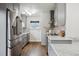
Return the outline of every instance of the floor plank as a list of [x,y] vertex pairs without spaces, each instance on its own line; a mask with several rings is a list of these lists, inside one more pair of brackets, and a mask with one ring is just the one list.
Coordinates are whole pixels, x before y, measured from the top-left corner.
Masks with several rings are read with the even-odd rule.
[[46,46],[42,46],[40,42],[31,42],[27,44],[22,51],[21,57],[22,56],[47,56],[47,47]]

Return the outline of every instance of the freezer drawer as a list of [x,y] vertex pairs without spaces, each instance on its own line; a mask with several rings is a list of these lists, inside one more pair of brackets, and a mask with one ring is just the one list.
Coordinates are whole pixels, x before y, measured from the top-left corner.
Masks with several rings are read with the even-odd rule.
[[13,47],[11,50],[11,55],[14,56],[19,56],[21,53],[22,49],[20,45],[16,45],[16,47]]

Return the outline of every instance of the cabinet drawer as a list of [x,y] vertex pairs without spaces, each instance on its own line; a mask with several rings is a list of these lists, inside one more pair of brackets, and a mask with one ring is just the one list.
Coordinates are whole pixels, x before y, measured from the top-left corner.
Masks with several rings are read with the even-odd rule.
[[56,51],[55,53],[54,47],[52,47],[49,43],[48,48],[48,55],[51,56],[57,56]]

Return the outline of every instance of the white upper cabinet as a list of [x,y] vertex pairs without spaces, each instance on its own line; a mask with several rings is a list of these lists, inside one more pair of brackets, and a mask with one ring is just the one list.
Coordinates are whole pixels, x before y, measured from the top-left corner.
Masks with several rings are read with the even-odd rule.
[[20,4],[18,4],[14,3],[13,6],[13,8],[16,12],[16,16],[20,16]]
[[56,26],[60,26],[65,25],[66,15],[66,4],[64,3],[57,3],[56,5],[54,17],[55,19],[55,24]]

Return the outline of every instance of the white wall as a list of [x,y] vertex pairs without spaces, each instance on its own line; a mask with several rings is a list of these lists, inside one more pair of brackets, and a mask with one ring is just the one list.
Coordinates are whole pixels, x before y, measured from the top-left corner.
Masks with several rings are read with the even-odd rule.
[[40,22],[39,26],[41,23],[41,20],[39,16],[29,16],[31,17],[27,17],[27,28],[29,29],[30,33],[30,41],[34,41],[38,42],[41,41],[41,28],[40,30],[41,26],[38,27],[40,28],[36,29],[33,29],[31,26],[30,20],[31,21],[39,20],[38,21]]
[[70,4],[66,4],[66,36],[68,37],[79,38],[79,4],[77,3],[72,3]]
[[[48,28],[49,27],[49,24],[48,24],[50,20],[50,12],[48,11],[48,12],[41,12],[40,10],[39,15],[37,16],[37,15],[36,16],[27,17],[27,28],[29,28],[30,29],[30,33],[32,37],[30,38],[31,39],[31,41],[40,41],[43,40],[45,35],[44,34],[46,33],[46,28],[45,27],[47,27]],[[31,25],[30,22],[31,20],[33,21],[33,20],[39,20],[40,21],[40,26],[39,26],[39,29],[35,29],[33,30],[33,29],[30,29]],[[44,36],[43,35],[44,35]]]
[[0,56],[5,56],[6,54],[6,9],[5,8],[1,8],[0,6]]
[[[27,16],[27,27],[30,28],[30,20],[39,20],[40,22],[40,29],[36,30],[30,30],[30,33],[33,35],[30,35],[35,37],[32,37],[32,40],[35,41],[41,41],[41,38],[43,40],[45,36],[44,33],[45,35],[46,29],[47,28],[49,27],[49,24],[48,24],[50,20],[50,10],[54,10],[55,6],[55,4],[51,3],[53,4],[49,3],[45,3],[45,4],[40,3],[36,4],[38,3],[35,4],[31,3],[33,4],[29,3],[31,4],[28,3],[26,4],[20,4],[21,8],[20,6],[22,13],[23,11],[23,9],[30,11],[28,12],[33,12],[31,11],[36,10],[36,12],[31,16]],[[35,38],[36,38],[36,39],[35,40]]]

